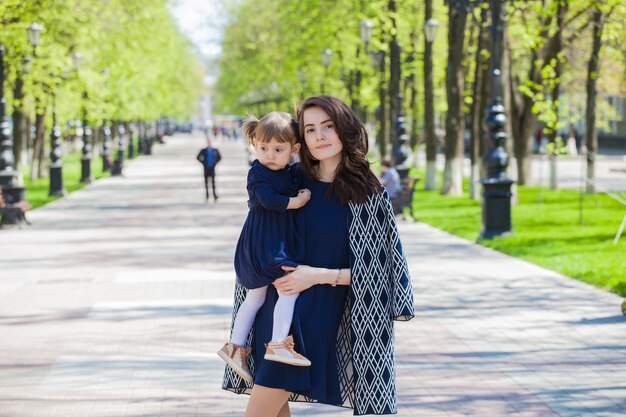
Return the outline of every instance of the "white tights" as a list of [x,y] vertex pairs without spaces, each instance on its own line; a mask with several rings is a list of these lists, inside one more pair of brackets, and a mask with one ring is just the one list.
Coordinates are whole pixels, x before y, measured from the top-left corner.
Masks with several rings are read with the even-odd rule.
[[[244,347],[246,339],[254,321],[256,314],[265,301],[267,287],[248,290],[245,300],[240,306],[235,318],[231,335],[230,343]],[[292,320],[295,303],[299,294],[294,295],[280,295],[277,301],[274,309],[273,322],[272,341],[280,341],[285,339],[288,335]]]

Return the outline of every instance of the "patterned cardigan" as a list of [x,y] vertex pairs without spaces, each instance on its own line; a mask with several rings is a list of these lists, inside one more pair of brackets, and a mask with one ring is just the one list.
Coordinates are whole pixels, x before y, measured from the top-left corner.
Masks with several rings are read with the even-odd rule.
[[[354,408],[354,415],[375,414],[397,414],[395,382],[395,365],[393,320],[407,321],[414,317],[412,288],[406,260],[404,256],[388,194],[385,190],[382,194],[372,195],[365,204],[349,204],[348,225],[351,280],[349,295],[337,337],[337,359],[342,402],[341,406]],[[221,388],[238,393],[250,393],[251,387],[227,366]],[[235,290],[235,313],[245,298],[246,289],[237,283]],[[292,394],[290,401],[316,401],[298,394]],[[250,355],[250,370],[254,372],[254,356]],[[248,343],[253,339],[250,333]]]

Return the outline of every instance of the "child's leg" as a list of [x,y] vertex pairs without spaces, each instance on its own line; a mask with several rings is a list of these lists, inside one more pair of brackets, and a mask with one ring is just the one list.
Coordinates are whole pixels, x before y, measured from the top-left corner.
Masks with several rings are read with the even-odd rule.
[[298,293],[293,295],[280,295],[277,301],[274,309],[273,322],[272,342],[282,341],[287,338],[289,330],[291,326],[295,303],[298,297]]
[[230,343],[241,346],[245,344],[246,339],[254,321],[256,314],[265,301],[267,287],[262,287],[260,288],[248,290],[245,300],[241,305],[237,313],[235,318],[231,336]]

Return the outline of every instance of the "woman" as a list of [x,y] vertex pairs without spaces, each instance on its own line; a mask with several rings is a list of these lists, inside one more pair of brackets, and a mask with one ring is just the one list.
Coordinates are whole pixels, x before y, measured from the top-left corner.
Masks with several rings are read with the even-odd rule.
[[[413,316],[413,295],[407,268],[387,192],[380,185],[367,160],[367,134],[365,128],[347,105],[340,100],[327,96],[316,96],[305,99],[298,113],[299,128],[302,142],[300,171],[301,187],[311,190],[311,200],[296,215],[301,240],[298,244],[298,268],[284,267],[288,274],[274,282],[275,289],[268,289],[265,305],[259,311],[251,337],[253,347],[249,365],[255,377],[253,388],[227,369],[222,387],[238,393],[250,393],[251,397],[246,411],[245,417],[290,416],[287,400],[320,402],[354,409],[354,415],[396,413],[395,366],[393,346],[393,320],[410,320]],[[286,295],[299,294],[292,323],[295,348],[312,361],[308,368],[296,368],[263,360],[264,347],[261,341],[268,340],[271,330],[266,324],[277,298],[276,290]],[[235,293],[235,312],[243,298],[245,289],[237,287]]]

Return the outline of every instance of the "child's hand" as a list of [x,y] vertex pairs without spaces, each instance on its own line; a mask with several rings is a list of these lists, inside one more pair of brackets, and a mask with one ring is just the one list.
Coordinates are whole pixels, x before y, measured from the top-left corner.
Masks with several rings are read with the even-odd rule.
[[299,207],[301,207],[307,204],[311,197],[311,193],[310,190],[306,189],[300,189],[296,198],[297,198],[300,204]]
[[289,198],[289,203],[286,209],[297,209],[303,207],[310,200],[311,194],[310,190],[306,189],[299,189],[297,196]]

